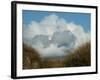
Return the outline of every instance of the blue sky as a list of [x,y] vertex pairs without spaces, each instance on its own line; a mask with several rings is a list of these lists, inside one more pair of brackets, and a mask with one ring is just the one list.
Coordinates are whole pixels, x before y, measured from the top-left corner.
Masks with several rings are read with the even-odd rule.
[[23,20],[23,24],[27,25],[31,23],[31,21],[35,21],[39,22],[46,16],[48,16],[52,14],[55,14],[61,18],[62,18],[66,20],[66,22],[74,22],[74,23],[82,26],[85,30],[86,31],[90,31],[90,25],[91,27],[90,23],[91,25],[90,19],[91,21],[91,15],[88,13],[80,13],[66,12],[55,12],[41,11],[25,10],[23,10],[22,14]]

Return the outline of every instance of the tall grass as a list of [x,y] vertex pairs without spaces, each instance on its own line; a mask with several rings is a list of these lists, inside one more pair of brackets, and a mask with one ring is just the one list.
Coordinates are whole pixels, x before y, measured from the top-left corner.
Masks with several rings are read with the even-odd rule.
[[40,56],[37,51],[29,46],[28,46],[25,44],[23,44],[23,69],[27,69],[38,68],[40,67],[41,60]]
[[90,51],[91,47],[90,43],[87,43],[83,45],[78,48],[72,53],[70,53],[70,54],[66,56],[64,63],[66,67],[71,67],[84,66],[90,66],[91,64],[91,49]]
[[76,49],[71,53],[68,54],[70,55],[66,55],[65,58],[61,59],[57,60],[59,59],[45,59],[41,58],[41,57],[38,52],[39,51],[37,51],[33,48],[32,48],[29,46],[25,44],[23,44],[23,69],[30,69],[45,68],[51,68],[66,67],[71,67],[86,66],[90,66],[91,64],[91,52],[90,51],[91,47],[90,43],[87,43],[83,45]]

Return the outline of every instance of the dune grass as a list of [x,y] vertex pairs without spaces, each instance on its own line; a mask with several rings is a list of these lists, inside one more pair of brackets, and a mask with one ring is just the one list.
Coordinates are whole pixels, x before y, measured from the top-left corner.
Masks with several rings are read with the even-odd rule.
[[66,56],[64,63],[66,67],[71,67],[84,66],[90,66],[91,64],[91,54],[90,50],[91,52],[90,48],[91,50],[90,46],[91,48],[90,43],[87,43],[83,45],[78,48],[73,52]]
[[28,46],[25,44],[23,44],[23,69],[27,69],[38,68],[40,67],[41,60],[40,56],[37,51],[29,46]]
[[23,69],[31,69],[46,68],[51,68],[66,67],[71,67],[86,66],[90,66],[91,64],[91,55],[89,54],[91,54],[90,50],[91,52],[90,48],[91,50],[90,46],[91,47],[90,43],[87,43],[83,45],[76,49],[71,53],[68,54],[70,55],[66,55],[64,59],[60,60],[62,59],[58,60],[59,59],[55,60],[57,59],[45,59],[41,58],[41,57],[38,52],[39,51],[37,51],[29,46],[28,46],[25,44],[23,44]]

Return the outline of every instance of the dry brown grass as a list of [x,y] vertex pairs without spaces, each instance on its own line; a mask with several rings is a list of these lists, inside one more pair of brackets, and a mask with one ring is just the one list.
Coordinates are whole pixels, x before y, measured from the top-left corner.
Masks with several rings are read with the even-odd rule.
[[70,54],[64,57],[66,58],[61,59],[57,60],[59,59],[42,59],[37,51],[29,46],[28,46],[24,44],[23,45],[23,69],[31,69],[46,68],[53,68],[66,67],[70,67],[85,66],[90,66],[91,64],[90,65],[91,61],[91,57],[90,53],[92,53],[90,51],[91,47],[90,43],[87,43],[83,45],[76,49],[73,53],[68,53]]
[[23,69],[27,69],[38,68],[40,67],[41,60],[40,56],[37,51],[29,46],[28,46],[25,44],[23,44]]
[[64,67],[64,65],[63,60],[55,60],[51,59],[53,60],[49,59],[47,59],[43,61],[42,69],[43,68],[55,68]]
[[87,43],[83,45],[78,48],[72,53],[66,56],[66,58],[64,62],[66,65],[66,67],[71,67],[84,66],[90,66],[91,64],[91,54],[90,56],[91,52],[90,53],[91,49],[90,51],[91,47],[90,43]]

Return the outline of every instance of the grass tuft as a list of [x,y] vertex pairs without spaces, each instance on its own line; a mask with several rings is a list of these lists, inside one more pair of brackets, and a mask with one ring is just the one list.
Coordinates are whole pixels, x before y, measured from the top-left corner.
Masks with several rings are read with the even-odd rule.
[[64,63],[65,63],[66,67],[71,67],[84,66],[90,66],[91,64],[91,56],[90,52],[91,54],[90,50],[91,52],[90,48],[90,46],[91,48],[90,43],[87,43],[83,45],[78,48],[73,52],[66,56]]

